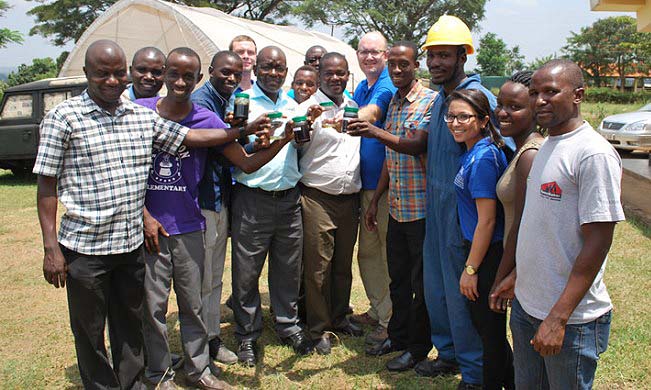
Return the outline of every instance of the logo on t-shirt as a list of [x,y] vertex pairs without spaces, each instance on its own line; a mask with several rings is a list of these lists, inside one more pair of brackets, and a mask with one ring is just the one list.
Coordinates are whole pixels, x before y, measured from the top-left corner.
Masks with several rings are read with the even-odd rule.
[[541,185],[540,188],[540,195],[544,198],[557,201],[560,201],[562,196],[562,190],[556,182],[549,182]]

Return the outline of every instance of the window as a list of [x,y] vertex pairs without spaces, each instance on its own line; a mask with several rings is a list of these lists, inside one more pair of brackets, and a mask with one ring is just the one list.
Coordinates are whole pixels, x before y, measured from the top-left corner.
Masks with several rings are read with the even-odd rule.
[[4,106],[0,115],[0,119],[28,118],[32,117],[33,109],[33,99],[31,94],[22,94],[20,95],[15,95],[7,96]]
[[73,96],[71,91],[57,91],[55,92],[48,92],[43,94],[43,104],[44,110],[43,115],[47,114],[50,110],[60,103]]

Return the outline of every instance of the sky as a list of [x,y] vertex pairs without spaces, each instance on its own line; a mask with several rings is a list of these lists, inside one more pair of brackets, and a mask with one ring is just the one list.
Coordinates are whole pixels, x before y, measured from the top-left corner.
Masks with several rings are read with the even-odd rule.
[[[493,32],[503,39],[510,48],[518,44],[526,62],[555,53],[560,54],[560,50],[573,31],[578,32],[581,27],[587,26],[599,19],[614,15],[635,15],[631,13],[595,12],[590,11],[589,0],[488,0],[486,7],[485,17],[480,23],[480,30],[473,32],[473,38],[476,48],[481,36],[488,32]],[[0,72],[15,68],[22,63],[31,63],[32,59],[49,56],[55,58],[64,50],[69,50],[73,47],[71,43],[64,47],[55,47],[47,40],[39,36],[29,36],[28,33],[34,22],[32,17],[25,14],[38,3],[22,0],[9,0],[8,2],[12,7],[0,21],[0,26],[24,33],[25,39],[23,45],[11,44],[0,50]],[[470,70],[476,66],[475,55],[470,55],[466,69]],[[331,28],[324,26],[315,29],[329,33]]]

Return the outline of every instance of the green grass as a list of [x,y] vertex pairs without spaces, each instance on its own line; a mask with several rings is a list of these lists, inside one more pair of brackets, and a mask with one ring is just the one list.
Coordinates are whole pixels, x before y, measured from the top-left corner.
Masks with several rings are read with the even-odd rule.
[[[35,180],[15,180],[8,171],[0,171],[0,246],[3,250],[0,262],[0,346],[0,387],[8,389],[72,389],[81,387],[77,369],[72,336],[69,327],[65,290],[51,288],[42,278],[42,256],[40,232],[35,207]],[[296,357],[289,347],[282,346],[274,334],[268,312],[269,303],[266,273],[260,280],[264,311],[265,330],[259,344],[261,348],[261,364],[254,368],[245,368],[238,365],[225,367],[222,378],[240,388],[287,389],[454,389],[460,377],[440,379],[419,378],[412,372],[394,374],[386,371],[383,364],[393,356],[374,358],[365,356],[363,339],[343,337],[330,356],[313,355],[303,358]],[[651,251],[651,231],[633,221],[619,224],[616,230],[614,243],[609,257],[606,280],[615,307],[609,350],[603,354],[597,373],[595,389],[632,389],[651,388],[651,313],[647,291],[651,290],[651,267],[649,255]],[[351,302],[357,311],[366,310],[367,303],[355,263]],[[172,297],[168,318],[172,351],[180,351],[177,310]],[[228,347],[235,349],[232,312],[224,307],[223,337]],[[230,295],[230,261],[227,260],[223,301]]]
[[583,103],[581,106],[581,111],[584,119],[590,123],[595,130],[604,118],[611,115],[635,111],[644,105],[642,104],[624,104],[602,103]]

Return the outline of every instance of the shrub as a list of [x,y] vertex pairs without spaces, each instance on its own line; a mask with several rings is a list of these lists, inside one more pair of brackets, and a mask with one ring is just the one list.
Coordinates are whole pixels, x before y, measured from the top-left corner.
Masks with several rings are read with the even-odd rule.
[[627,104],[642,104],[651,101],[651,91],[647,91],[641,90],[636,92],[628,91],[623,92],[612,88],[586,88],[585,101],[591,103],[604,103]]

